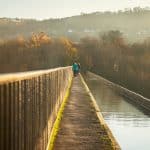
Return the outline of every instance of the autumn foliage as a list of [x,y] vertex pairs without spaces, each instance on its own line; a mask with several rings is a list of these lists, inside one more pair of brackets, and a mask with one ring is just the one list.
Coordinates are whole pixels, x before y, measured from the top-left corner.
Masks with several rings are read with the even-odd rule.
[[29,39],[25,39],[23,36],[19,36],[15,39],[1,42],[0,47],[0,72],[3,73],[14,72],[25,71],[41,69],[48,69],[54,67],[67,65],[71,64],[72,59],[76,57],[77,55],[77,50],[69,39],[63,37],[61,38],[52,38],[50,37],[46,34],[42,32],[37,34],[33,33],[31,37]]

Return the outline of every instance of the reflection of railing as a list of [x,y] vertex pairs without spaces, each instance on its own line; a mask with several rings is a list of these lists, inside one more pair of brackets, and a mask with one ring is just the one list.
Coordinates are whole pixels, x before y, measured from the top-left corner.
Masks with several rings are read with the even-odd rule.
[[52,127],[58,111],[60,105],[62,101],[69,82],[72,77],[72,72],[71,67],[64,67],[66,68],[61,68],[42,71],[38,71],[25,73],[21,73],[5,75],[0,75],[0,150],[28,150],[39,149],[44,150],[46,148],[51,131]]

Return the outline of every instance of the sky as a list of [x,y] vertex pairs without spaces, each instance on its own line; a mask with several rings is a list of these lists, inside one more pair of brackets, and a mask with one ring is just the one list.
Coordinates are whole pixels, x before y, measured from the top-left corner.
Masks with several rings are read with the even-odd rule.
[[6,17],[17,18],[15,17],[22,18],[32,18],[42,20],[40,19],[57,18],[61,18],[71,16],[78,15],[82,13],[89,13],[99,11],[113,11],[122,10],[125,8],[131,8],[139,6],[142,7],[150,7],[150,0],[0,0],[0,17]]

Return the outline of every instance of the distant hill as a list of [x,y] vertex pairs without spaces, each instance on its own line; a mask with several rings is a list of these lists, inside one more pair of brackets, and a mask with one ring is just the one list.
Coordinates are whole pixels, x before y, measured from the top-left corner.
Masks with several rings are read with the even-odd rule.
[[24,35],[26,38],[34,32],[44,32],[48,34],[53,37],[64,36],[71,38],[73,41],[77,41],[81,38],[85,36],[99,36],[99,34],[102,34],[107,31],[112,30],[119,30],[125,35],[123,36],[131,41],[133,41],[142,40],[148,37],[150,37],[150,9],[148,8],[144,8],[136,7],[133,9],[125,9],[124,11],[112,12],[96,12],[89,14],[82,13],[81,15],[64,18],[58,19],[52,19],[40,21],[35,20],[31,19],[22,19],[14,18],[16,19],[6,18],[0,18],[0,39],[12,38],[17,36],[20,35]]

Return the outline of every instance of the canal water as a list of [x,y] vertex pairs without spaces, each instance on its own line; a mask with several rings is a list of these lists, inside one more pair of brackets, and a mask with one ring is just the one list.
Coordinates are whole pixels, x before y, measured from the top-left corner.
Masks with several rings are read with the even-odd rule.
[[98,78],[94,77],[88,77],[90,76],[86,77],[86,81],[102,112],[102,114],[107,124],[111,130],[114,136],[118,142],[121,147],[122,150],[150,150],[150,116],[145,115],[142,111],[138,109],[134,106],[126,101],[125,98],[116,93],[110,86],[103,81]]

